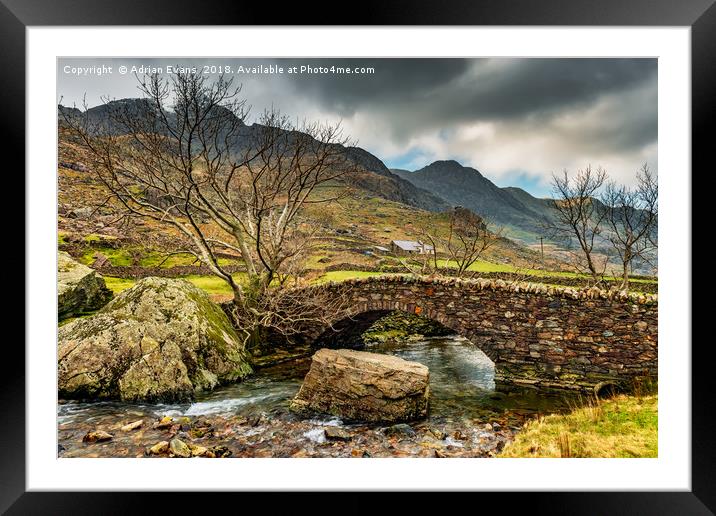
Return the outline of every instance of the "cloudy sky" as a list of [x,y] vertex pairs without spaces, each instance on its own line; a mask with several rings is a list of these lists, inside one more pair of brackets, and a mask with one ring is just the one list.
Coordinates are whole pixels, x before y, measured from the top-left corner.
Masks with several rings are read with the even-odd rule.
[[[631,184],[639,167],[645,162],[657,171],[657,59],[232,59],[59,59],[58,64],[58,97],[64,105],[81,104],[84,97],[90,107],[99,104],[102,98],[138,97],[137,80],[131,72],[133,66],[157,67],[166,72],[167,66],[229,66],[236,82],[243,85],[242,93],[256,118],[264,108],[274,106],[294,118],[342,123],[345,135],[383,160],[390,168],[418,169],[436,160],[451,159],[475,168],[500,186],[519,186],[538,196],[548,196],[551,173],[601,165],[613,178]],[[317,67],[373,68],[372,74],[316,73]],[[283,73],[266,73],[253,67],[281,66]],[[120,74],[122,65],[131,73]],[[293,66],[299,73],[288,73]]]

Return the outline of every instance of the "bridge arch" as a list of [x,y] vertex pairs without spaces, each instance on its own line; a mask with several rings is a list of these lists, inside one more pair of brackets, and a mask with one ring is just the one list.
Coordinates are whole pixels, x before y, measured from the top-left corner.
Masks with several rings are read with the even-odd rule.
[[399,301],[391,303],[387,303],[377,300],[371,300],[354,305],[349,314],[335,321],[330,328],[325,328],[321,334],[314,339],[314,346],[339,347],[358,347],[355,343],[358,337],[374,323],[380,319],[396,311],[414,315],[419,315],[438,323],[454,333],[468,339],[474,346],[482,351],[494,362],[497,358],[497,354],[489,339],[478,330],[468,328],[459,317],[455,317],[441,310],[430,307],[423,308],[419,305]]

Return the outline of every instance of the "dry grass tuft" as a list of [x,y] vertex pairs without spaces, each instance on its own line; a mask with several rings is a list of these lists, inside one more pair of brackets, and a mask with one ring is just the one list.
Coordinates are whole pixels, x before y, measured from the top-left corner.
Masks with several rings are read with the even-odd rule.
[[658,395],[629,396],[619,395],[611,399],[590,402],[564,415],[555,414],[527,423],[523,431],[517,435],[515,440],[505,448],[500,456],[505,457],[598,457],[603,458],[658,457]]

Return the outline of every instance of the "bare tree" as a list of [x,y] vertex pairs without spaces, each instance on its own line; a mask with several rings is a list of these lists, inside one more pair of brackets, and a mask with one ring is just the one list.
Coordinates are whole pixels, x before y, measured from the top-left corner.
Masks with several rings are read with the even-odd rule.
[[[595,252],[595,246],[602,231],[602,223],[605,213],[596,197],[607,179],[607,172],[600,167],[594,170],[589,166],[572,177],[565,169],[562,175],[552,174],[553,200],[553,218],[547,225],[547,229],[552,237],[565,242],[574,259],[574,265],[578,272],[589,274],[595,283],[600,283],[606,269],[607,259],[600,265]],[[573,251],[576,242],[577,251]]]
[[[474,271],[469,270],[484,254],[491,247],[501,238],[502,229],[490,229],[490,224],[486,219],[465,208],[457,207],[447,213],[434,214],[418,226],[418,234],[422,244],[432,248],[432,252],[426,252],[420,264],[420,273],[440,273],[441,269],[438,257],[440,253],[444,255],[448,263],[443,269],[450,269],[457,277],[474,276]],[[404,266],[415,273],[416,269],[403,261]],[[453,267],[449,262],[455,263]]]
[[658,204],[658,186],[656,176],[651,173],[646,163],[637,174],[638,184],[634,189],[612,182],[608,183],[601,197],[605,213],[604,220],[609,229],[608,238],[621,262],[622,270],[622,279],[621,288],[625,290],[629,288],[629,275],[635,259],[650,262],[650,253],[656,249],[656,243]]
[[[455,262],[457,267],[457,276],[461,277],[469,273],[470,267],[477,262],[484,253],[500,239],[502,233],[501,229],[491,231],[488,227],[488,221],[484,218],[467,209],[459,207],[450,212],[448,237],[445,241],[445,248],[451,260]],[[474,272],[470,275],[474,276]]]
[[[290,298],[293,308],[282,306],[288,298],[278,294],[290,278],[299,283],[301,259],[314,243],[318,226],[307,217],[304,208],[311,204],[331,202],[336,196],[324,195],[324,187],[341,178],[350,169],[341,146],[349,143],[342,137],[340,126],[304,122],[297,125],[275,110],[263,112],[257,125],[249,127],[244,124],[248,111],[239,95],[241,88],[222,76],[211,83],[200,73],[182,72],[166,77],[151,75],[139,79],[142,101],[105,101],[106,118],[91,117],[88,110],[63,110],[63,120],[73,140],[87,151],[92,160],[91,167],[101,182],[127,213],[174,228],[192,251],[211,271],[230,286],[242,325],[250,334],[260,327],[270,327],[289,334],[293,325],[304,323],[306,317],[321,317],[317,310],[302,310],[298,298]],[[234,252],[246,266],[247,281],[238,281],[224,267],[217,257],[222,252]],[[314,305],[313,301],[303,300],[305,305]]]
[[436,227],[440,215],[430,214],[427,217],[416,223],[416,234],[419,242],[423,247],[423,252],[418,259],[408,260],[396,255],[396,259],[408,270],[413,274],[420,275],[433,274],[438,268],[438,253],[439,239]]

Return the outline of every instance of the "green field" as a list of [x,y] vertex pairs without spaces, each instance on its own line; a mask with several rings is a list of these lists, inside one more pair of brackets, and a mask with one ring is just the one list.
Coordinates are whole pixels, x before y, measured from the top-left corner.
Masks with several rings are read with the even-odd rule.
[[317,283],[336,282],[352,279],[371,277],[389,275],[394,275],[379,272],[359,271],[349,271],[330,271],[325,273],[316,280]]
[[[80,262],[90,266],[94,261],[96,253],[102,253],[114,267],[129,267],[135,265],[143,267],[154,267],[169,268],[177,266],[184,266],[201,265],[191,253],[177,253],[169,254],[156,251],[150,251],[137,247],[116,248],[105,246],[92,246],[86,248],[79,258]],[[220,257],[217,262],[222,266],[239,263],[238,261]],[[60,244],[64,244],[64,235],[59,235],[58,240]],[[97,241],[90,237],[84,240],[89,243]]]
[[[233,296],[232,291],[228,284],[218,277],[211,275],[190,275],[181,277],[198,287],[204,290],[210,295],[223,296]],[[115,295],[133,286],[139,280],[133,279],[128,279],[106,276],[104,277],[107,287],[111,289]],[[237,273],[232,275],[239,283],[245,277],[245,273]]]
[[[499,264],[486,261],[478,260],[468,268],[468,271],[472,271],[488,273],[493,272],[499,272],[521,274],[535,276],[547,276],[569,278],[588,278],[588,276],[574,272],[562,271],[551,271],[528,268],[520,268],[510,264]],[[457,267],[457,262],[450,260],[438,260],[438,267]],[[629,282],[654,282],[657,280],[638,278],[630,278]],[[604,276],[608,280],[617,280],[621,279],[613,276]]]
[[[527,276],[579,277],[576,273],[564,272],[554,272],[531,269],[520,269],[510,265],[479,261],[474,264],[469,270],[486,273],[499,272],[523,274]],[[190,275],[182,277],[211,295],[222,296],[232,296],[231,288],[221,279],[212,275]],[[388,275],[409,274],[407,273],[390,273],[348,270],[332,271],[323,273],[314,280],[315,283],[336,282],[354,279]],[[116,294],[134,285],[137,280],[133,279],[126,279],[109,276],[105,276],[106,285]],[[245,277],[245,273],[236,273],[232,275],[240,283]],[[653,282],[653,280],[633,279],[633,283],[646,282]],[[441,261],[440,266],[447,264],[453,265],[446,261]],[[561,285],[552,285],[558,287]]]

